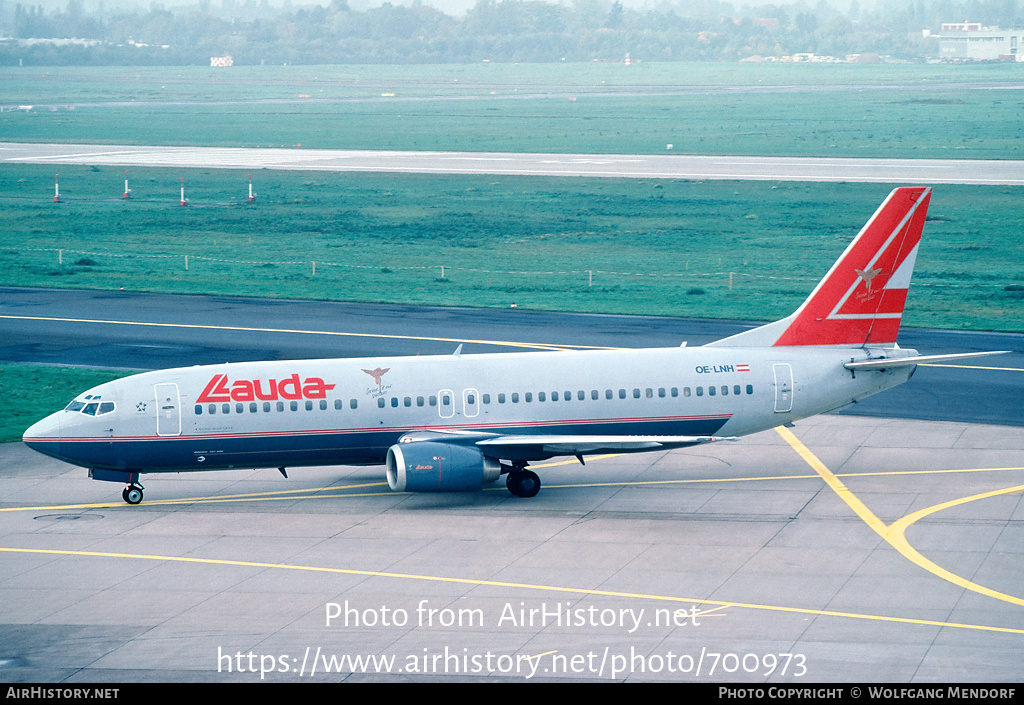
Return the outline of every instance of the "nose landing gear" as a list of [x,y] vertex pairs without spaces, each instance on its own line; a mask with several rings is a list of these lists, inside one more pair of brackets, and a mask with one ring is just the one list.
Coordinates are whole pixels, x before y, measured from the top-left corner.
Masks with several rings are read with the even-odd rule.
[[142,500],[144,487],[136,483],[132,483],[125,487],[122,493],[122,497],[126,503],[134,505],[139,504]]
[[89,477],[95,480],[127,483],[122,493],[122,497],[125,502],[132,505],[139,504],[143,498],[143,487],[139,482],[140,473],[137,471],[131,471],[113,470],[98,468],[89,469]]

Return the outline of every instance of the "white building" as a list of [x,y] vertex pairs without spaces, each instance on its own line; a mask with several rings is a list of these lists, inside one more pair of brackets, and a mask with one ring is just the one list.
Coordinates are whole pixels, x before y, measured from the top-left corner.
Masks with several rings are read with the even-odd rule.
[[939,44],[940,58],[948,60],[1002,60],[1020,61],[1024,60],[1024,55],[1019,51],[1024,37],[1024,29],[1003,29],[983,27],[978,23],[962,22],[964,23],[943,23],[942,34],[938,36]]

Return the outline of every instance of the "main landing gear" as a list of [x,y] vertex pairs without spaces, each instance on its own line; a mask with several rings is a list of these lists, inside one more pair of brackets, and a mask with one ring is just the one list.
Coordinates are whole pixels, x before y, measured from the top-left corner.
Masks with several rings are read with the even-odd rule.
[[137,483],[132,483],[125,487],[122,493],[122,497],[126,503],[134,505],[139,504],[143,498],[143,491],[144,487]]
[[527,498],[534,497],[539,492],[541,485],[540,479],[538,475],[522,466],[516,465],[507,474],[506,484],[509,491],[515,496]]

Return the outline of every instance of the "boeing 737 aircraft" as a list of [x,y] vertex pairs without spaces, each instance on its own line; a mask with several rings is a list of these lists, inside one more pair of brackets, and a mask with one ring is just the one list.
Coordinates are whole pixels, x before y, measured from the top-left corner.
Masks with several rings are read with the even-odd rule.
[[474,491],[505,474],[508,489],[520,498],[536,496],[541,482],[527,464],[557,456],[576,456],[582,464],[585,454],[673,449],[739,437],[840,407],[907,381],[920,363],[994,353],[924,356],[895,344],[931,193],[926,187],[894,189],[803,304],[787,318],[701,347],[460,355],[410,357],[233,363],[143,373],[97,386],[25,431],[24,442],[37,451],[89,469],[91,478],[126,483],[122,498],[132,505],[142,501],[141,474],[222,469],[307,466],[385,464],[387,481],[394,491]]

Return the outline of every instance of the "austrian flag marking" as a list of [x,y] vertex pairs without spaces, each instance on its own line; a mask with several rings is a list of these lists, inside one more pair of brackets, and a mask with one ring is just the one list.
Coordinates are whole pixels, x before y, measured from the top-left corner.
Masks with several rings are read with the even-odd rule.
[[309,377],[301,381],[297,373],[279,381],[275,379],[263,380],[238,380],[231,382],[226,374],[217,374],[207,384],[197,399],[197,403],[240,401],[272,400],[326,399],[327,391],[334,389],[335,384],[327,384],[320,377]]

